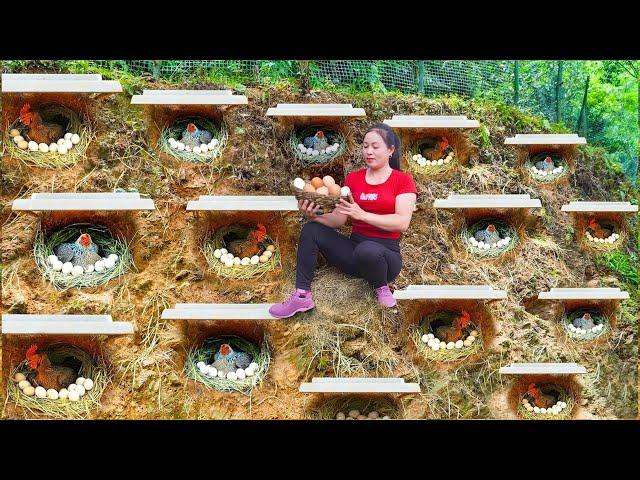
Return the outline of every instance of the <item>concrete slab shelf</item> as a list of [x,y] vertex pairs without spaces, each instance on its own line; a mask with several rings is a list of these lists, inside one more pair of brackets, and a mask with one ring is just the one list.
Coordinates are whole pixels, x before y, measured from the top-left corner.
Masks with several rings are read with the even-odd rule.
[[297,201],[294,196],[200,196],[199,200],[189,201],[187,205],[187,211],[298,211],[298,206]]
[[179,320],[267,320],[276,319],[267,310],[274,304],[211,304],[202,303],[198,304],[176,304],[173,309],[165,309],[162,314],[162,319]]
[[495,195],[491,194],[485,195],[466,195],[450,194],[447,199],[436,199],[433,204],[434,208],[457,209],[508,209],[539,208],[542,206],[539,199],[533,199],[527,194],[511,194]]
[[582,366],[575,363],[513,363],[509,366],[503,367],[500,368],[499,373],[503,374],[524,375],[544,375],[548,374],[553,375],[565,375],[582,374],[586,373],[586,369]]
[[12,211],[30,211],[34,212],[43,211],[122,211],[155,210],[155,205],[152,199],[142,198],[139,193],[131,192],[105,192],[83,193],[58,192],[54,193],[33,193],[30,198],[13,200]]
[[143,90],[143,95],[132,95],[131,104],[146,105],[210,105],[214,106],[235,105],[244,105],[248,104],[247,96],[241,95],[235,95],[229,90]]
[[355,108],[350,104],[277,104],[277,107],[272,107],[267,110],[266,116],[281,117],[365,117],[366,115],[364,108]]
[[638,212],[638,205],[634,205],[629,202],[600,202],[578,201],[572,201],[568,204],[566,204],[561,207],[561,211],[566,212],[626,212],[633,213]]
[[118,335],[134,333],[134,325],[129,322],[113,322],[111,315],[56,315],[28,314],[3,314],[2,319],[2,334],[11,335],[65,334],[72,335]]
[[313,378],[312,382],[302,383],[299,389],[300,393],[419,393],[420,389],[418,383],[405,383],[403,378]]
[[393,295],[398,300],[427,299],[432,299],[436,300],[445,299],[495,300],[507,298],[506,291],[494,289],[488,285],[481,285],[477,286],[471,285],[409,285],[406,289],[394,291]]
[[587,143],[585,137],[580,137],[576,134],[516,134],[515,136],[506,138],[504,143],[508,145],[583,145]]
[[629,298],[629,293],[618,288],[553,288],[547,292],[540,292],[537,299],[546,300],[621,300]]
[[480,125],[478,121],[469,119],[465,116],[441,116],[419,115],[393,115],[392,119],[386,119],[382,122],[394,128],[429,129],[429,128],[438,129],[455,129],[478,128]]
[[102,76],[98,74],[2,74],[2,93],[118,93],[122,92],[122,87],[119,81],[110,81],[102,80]]

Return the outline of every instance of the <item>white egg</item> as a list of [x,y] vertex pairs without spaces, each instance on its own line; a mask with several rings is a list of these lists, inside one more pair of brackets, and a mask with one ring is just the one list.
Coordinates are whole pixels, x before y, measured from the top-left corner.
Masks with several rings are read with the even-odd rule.
[[105,270],[105,268],[104,261],[100,260],[99,260],[94,264],[94,268],[96,272],[101,272]]
[[298,143],[298,148],[301,152],[302,151],[306,150],[306,147],[301,143],[299,145]]
[[73,134],[70,139],[73,144],[75,145],[79,143],[80,141],[80,136],[77,134]]
[[321,154],[325,154],[326,150],[325,149],[321,149],[319,153]]
[[246,371],[243,369],[237,369],[235,373],[236,373],[236,375],[237,379],[241,380],[245,379],[246,375]]
[[45,143],[40,143],[38,146],[38,150],[43,153],[45,153],[49,152],[49,146]]
[[444,159],[444,164],[449,164],[451,161],[452,160],[448,157]]
[[235,372],[228,372],[226,375],[226,379],[234,381],[237,380],[237,376]]
[[250,263],[253,265],[255,265],[259,263],[259,256],[255,255],[252,258],[251,256]]
[[58,140],[57,143],[58,146],[64,145],[65,141],[65,140],[66,139],[62,138]]
[[345,197],[349,195],[351,192],[350,188],[348,186],[345,186],[341,187],[341,196]]
[[76,402],[74,401],[79,401],[80,397],[79,393],[76,391],[69,391],[68,398],[71,401]]
[[67,132],[64,136],[64,140],[71,140],[72,134],[73,136],[73,133]]
[[473,335],[469,335],[467,338],[468,340],[472,342],[476,340],[476,337]]
[[68,148],[65,146],[67,145],[59,145],[57,151],[59,154],[63,154],[63,155],[68,153]]
[[85,267],[85,273],[92,273],[95,269],[94,265],[89,264],[89,265]]
[[82,266],[78,265],[72,268],[72,272],[71,272],[73,276],[78,276],[83,274],[84,272],[84,270]]
[[63,274],[71,274],[73,269],[73,266],[71,262],[65,262],[62,267],[61,270]]
[[437,159],[437,164],[440,165],[444,164],[444,160],[443,159],[439,159],[438,161]]
[[224,263],[225,267],[232,267],[234,266],[234,262],[231,260],[227,259]]
[[535,406],[534,408],[534,412],[536,413],[540,413],[540,411],[541,411],[539,407]]
[[416,161],[418,160],[419,156],[418,154],[414,154],[412,157],[413,160]]
[[69,392],[75,391],[77,387],[78,386],[74,383],[70,384],[67,388]]
[[69,395],[69,391],[67,389],[63,388],[58,393],[60,399],[67,399]]
[[47,258],[47,262],[51,265],[53,265],[57,260],[58,262],[58,257],[55,255],[49,255]]
[[218,249],[217,248],[214,252],[214,256],[216,259],[220,259],[222,255],[221,251]]
[[213,138],[210,143],[210,145],[213,145],[215,147],[219,143],[218,139],[214,138]]
[[93,380],[88,378],[89,379],[86,379],[83,385],[83,386],[86,391],[90,391],[94,386],[94,384]]
[[26,380],[21,380],[20,382],[19,380],[18,386],[20,389],[21,390],[29,386],[31,386],[30,382]]
[[301,189],[303,189],[305,185],[305,181],[301,178],[297,177],[299,178],[295,178],[293,184],[296,188]]
[[207,375],[213,378],[218,376],[218,371],[215,367],[211,366],[207,366],[209,367],[207,373]]
[[76,392],[81,396],[82,396],[86,393],[86,389],[81,385],[77,385],[75,392]]
[[562,172],[564,167],[562,165],[558,167],[558,171],[561,172]]
[[170,144],[174,144],[178,142],[177,141],[175,138],[172,137],[168,139],[168,141]]
[[534,411],[534,406],[533,408],[530,404],[526,404],[528,405],[525,405],[526,410],[529,411],[529,412]]
[[56,153],[58,149],[58,145],[55,143],[51,143],[49,146],[49,151],[52,152]]
[[222,248],[221,251],[222,254],[227,254],[228,252],[228,250],[224,248]]
[[76,386],[80,386],[84,384],[85,380],[85,378],[83,377],[78,377],[75,382]]
[[547,413],[547,409],[545,408],[541,408],[540,411],[540,413],[546,414]]
[[52,267],[54,271],[61,271],[63,267],[63,263],[60,261],[58,260],[52,264]]
[[183,151],[185,150],[185,146],[182,142],[178,142],[177,147],[177,148],[179,151]]
[[264,254],[267,258],[271,258],[273,254],[274,253],[269,250],[267,250],[263,252],[263,256]]
[[46,393],[47,398],[54,400],[58,399],[59,395],[59,393],[57,390],[53,389],[48,389]]
[[193,147],[193,153],[200,154],[201,152],[201,151],[200,147],[196,146],[197,147]]
[[201,144],[200,147],[200,152],[203,153],[207,153],[209,150],[209,148],[207,144]]
[[317,156],[319,155],[319,151],[317,150],[313,150],[312,152],[312,156]]
[[431,347],[432,349],[432,350],[436,351],[440,350],[439,344],[437,343],[433,343]]
[[250,377],[254,375],[255,373],[255,369],[254,369],[249,368],[245,369],[245,375],[248,377]]
[[464,346],[464,342],[462,340],[458,340],[455,344],[455,348],[459,349],[463,347]]
[[22,136],[18,135],[12,138],[16,145],[17,144],[25,140],[24,139]]
[[448,344],[447,342],[446,348],[450,350],[450,349],[454,349],[455,347],[455,343],[453,342],[449,342]]
[[34,141],[29,141],[28,143],[28,147],[30,151],[38,151],[39,147],[38,144]]
[[115,266],[115,262],[111,259],[107,259],[103,261],[106,269],[110,269],[114,267]]
[[39,386],[35,388],[35,395],[39,398],[44,398],[47,396],[47,392],[46,391],[43,387]]
[[251,263],[251,259],[249,257],[245,257],[241,259],[241,265],[245,266],[250,264]]
[[423,334],[421,338],[421,341],[424,343],[428,343],[430,339],[428,337],[426,334]]

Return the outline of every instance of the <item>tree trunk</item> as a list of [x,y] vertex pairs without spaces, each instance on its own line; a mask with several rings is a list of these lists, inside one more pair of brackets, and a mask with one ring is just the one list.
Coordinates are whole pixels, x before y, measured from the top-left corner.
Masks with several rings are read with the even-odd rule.
[[305,95],[309,94],[310,90],[310,81],[309,60],[299,60],[300,78],[300,84],[301,94]]
[[558,61],[558,66],[556,82],[555,88],[556,116],[556,122],[561,122],[561,113],[562,91],[562,83],[563,65],[563,61]]
[[586,112],[587,104],[588,92],[590,77],[588,74],[586,81],[585,86],[581,108],[579,115],[576,129],[579,134],[582,132],[582,134],[585,138],[587,137],[586,126]]
[[519,71],[519,61],[515,59],[514,66],[514,104],[517,108],[519,101],[519,88],[520,84]]

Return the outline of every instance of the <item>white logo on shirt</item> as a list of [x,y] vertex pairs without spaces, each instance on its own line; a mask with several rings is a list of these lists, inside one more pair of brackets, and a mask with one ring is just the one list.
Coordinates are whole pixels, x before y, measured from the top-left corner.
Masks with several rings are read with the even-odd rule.
[[377,200],[378,196],[378,194],[376,193],[369,193],[365,194],[363,191],[360,196],[360,200],[366,200],[373,201]]

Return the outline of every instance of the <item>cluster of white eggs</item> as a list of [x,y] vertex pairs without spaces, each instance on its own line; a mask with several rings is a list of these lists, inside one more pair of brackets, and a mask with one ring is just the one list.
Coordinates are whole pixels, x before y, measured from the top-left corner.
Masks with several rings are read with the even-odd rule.
[[512,238],[508,236],[502,239],[501,239],[494,243],[486,243],[483,241],[477,241],[472,235],[469,239],[469,243],[474,246],[480,249],[488,250],[491,248],[501,248],[508,245]]
[[235,372],[229,372],[225,374],[224,372],[218,370],[211,365],[209,365],[202,361],[199,361],[196,365],[201,374],[213,378],[217,377],[220,378],[225,378],[232,381],[243,380],[247,377],[252,377],[256,372],[259,366],[257,363],[253,362],[245,369],[238,368]]
[[562,172],[564,168],[561,164],[560,166],[556,167],[550,172],[542,170],[537,169],[535,166],[531,166],[531,171],[535,174],[540,176],[545,177],[549,175],[558,174]]
[[305,147],[302,143],[298,144],[298,149],[304,154],[311,156],[317,156],[321,154],[328,154],[336,152],[340,146],[337,142],[329,146],[324,149],[318,150],[311,148]]
[[42,143],[39,144],[34,141],[29,141],[27,142],[17,129],[12,129],[9,133],[18,147],[23,150],[29,150],[34,152],[38,151],[44,153],[52,152],[53,153],[67,154],[74,146],[80,142],[80,137],[78,134],[69,132],[65,133],[64,137],[60,139],[55,143],[48,144]]
[[619,239],[620,235],[617,233],[611,233],[610,237],[605,238],[601,238],[593,237],[589,231],[585,231],[585,237],[590,241],[591,241],[595,243],[608,243],[612,244],[614,243]]
[[372,411],[365,415],[365,414],[356,409],[354,409],[349,411],[345,416],[345,412],[337,412],[335,419],[339,420],[387,420],[391,418],[387,415],[381,417],[378,411]]
[[589,333],[597,333],[603,330],[604,329],[604,325],[603,323],[596,325],[593,327],[589,329],[585,329],[577,327],[570,323],[568,326],[569,330],[573,333],[577,335],[585,335]]
[[219,143],[218,139],[214,138],[207,144],[203,143],[199,146],[193,147],[186,145],[182,142],[178,141],[174,138],[169,138],[169,143],[172,148],[179,151],[183,151],[190,152],[198,154],[204,154],[210,151],[215,149]]
[[478,332],[474,329],[467,337],[465,340],[461,339],[455,342],[446,342],[442,341],[433,334],[430,333],[422,335],[421,341],[429,346],[433,351],[444,350],[460,349],[464,347],[468,347],[472,345],[476,340],[478,336]]
[[561,411],[567,407],[567,403],[559,400],[556,404],[549,408],[541,408],[531,404],[527,398],[523,398],[522,403],[524,407],[527,411],[542,414],[552,414],[557,415],[561,413]]
[[412,159],[422,167],[427,166],[436,166],[440,165],[449,164],[453,160],[454,156],[453,151],[450,151],[447,155],[437,160],[430,160],[425,158],[420,154],[416,154],[412,156]]
[[47,261],[52,267],[54,271],[61,271],[64,275],[78,276],[87,273],[97,272],[99,273],[113,268],[119,259],[118,255],[112,254],[97,261],[93,265],[89,265],[84,268],[79,265],[74,266],[71,262],[61,262],[56,255],[52,255],[47,256]]
[[62,400],[77,401],[89,391],[94,388],[94,382],[91,378],[78,377],[74,383],[70,384],[67,388],[63,388],[59,391],[54,389],[46,389],[41,386],[33,387],[23,373],[16,373],[14,380],[22,392],[28,396],[35,396],[39,398],[48,398],[52,400]]
[[220,261],[225,267],[231,267],[239,265],[245,266],[248,265],[255,265],[259,263],[266,263],[272,256],[276,249],[274,245],[268,245],[265,250],[260,256],[256,255],[250,258],[248,257],[241,258],[233,255],[224,248],[214,250],[214,257]]

